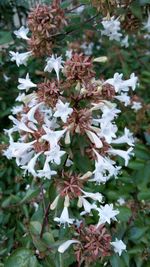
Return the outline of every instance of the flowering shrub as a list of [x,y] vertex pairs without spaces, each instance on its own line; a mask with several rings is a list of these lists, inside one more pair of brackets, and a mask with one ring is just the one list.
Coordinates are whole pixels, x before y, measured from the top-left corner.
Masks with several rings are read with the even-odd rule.
[[[91,52],[93,47],[86,43],[76,48],[69,46],[65,54],[57,49],[58,41],[57,37],[67,33],[64,28],[69,24],[69,19],[60,5],[59,1],[54,1],[51,5],[39,5],[29,13],[28,20],[29,29],[23,26],[14,32],[17,37],[26,40],[29,51],[25,52],[10,51],[11,61],[16,62],[17,66],[24,65],[24,74],[18,78],[18,87],[19,93],[16,99],[17,104],[12,108],[12,113],[9,117],[12,122],[12,127],[4,130],[9,138],[9,145],[2,153],[9,159],[15,159],[19,174],[27,181],[26,188],[26,193],[24,197],[20,194],[18,200],[14,199],[14,207],[18,202],[23,205],[27,201],[32,200],[31,204],[35,210],[35,214],[25,212],[30,224],[25,221],[21,227],[25,226],[23,240],[25,248],[16,251],[6,262],[6,266],[14,266],[12,262],[21,258],[21,265],[28,257],[28,264],[38,266],[71,266],[72,262],[77,262],[79,266],[111,266],[116,266],[116,262],[122,266],[129,266],[127,257],[128,247],[127,241],[123,231],[117,226],[118,222],[122,217],[121,212],[125,217],[125,221],[132,221],[137,211],[131,200],[128,204],[127,211],[118,207],[125,204],[124,198],[115,198],[110,200],[107,194],[107,184],[112,183],[116,184],[125,174],[130,159],[134,154],[133,150],[135,139],[129,127],[119,124],[128,106],[130,113],[133,109],[135,116],[143,108],[143,104],[139,97],[134,93],[138,82],[137,76],[133,73],[128,75],[128,79],[124,79],[122,73],[115,72],[105,79],[102,73],[103,64],[107,61],[107,57],[93,57]],[[101,24],[104,28],[99,31],[102,39],[106,37],[110,42],[115,41],[128,48],[128,37],[123,35],[119,18],[114,16],[115,12],[114,7],[121,8],[119,1],[110,1],[108,5],[114,12],[113,16],[102,18]],[[37,73],[43,78],[38,78],[27,70],[29,62],[36,57],[40,61]],[[103,10],[103,0],[100,4],[92,0],[93,5]],[[122,255],[126,265],[117,257]],[[144,24],[143,30],[148,28],[149,22]],[[115,186],[108,193],[109,194],[116,190]],[[27,246],[29,235],[31,236],[30,244]],[[84,54],[80,49],[89,52]],[[67,256],[71,252],[71,259]],[[26,248],[32,248],[32,252]]]

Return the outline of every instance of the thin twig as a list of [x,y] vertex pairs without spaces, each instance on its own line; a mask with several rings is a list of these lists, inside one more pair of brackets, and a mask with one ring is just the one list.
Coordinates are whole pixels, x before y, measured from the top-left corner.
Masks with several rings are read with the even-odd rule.
[[47,224],[49,211],[51,203],[49,203],[46,209],[43,221],[42,226],[41,233],[40,234],[40,238],[42,238],[45,226]]
[[69,13],[80,7],[86,5],[84,4],[80,4],[71,9],[70,10],[66,10],[66,13]]

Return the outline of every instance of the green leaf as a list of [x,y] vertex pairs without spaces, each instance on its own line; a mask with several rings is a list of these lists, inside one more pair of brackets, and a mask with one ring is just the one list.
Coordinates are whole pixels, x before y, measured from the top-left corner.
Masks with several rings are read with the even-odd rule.
[[6,261],[4,266],[7,267],[32,267],[30,266],[35,267],[39,267],[39,265],[35,256],[33,256],[32,252],[29,250],[25,248],[21,248],[19,249],[18,249],[9,257],[7,261]]
[[11,32],[9,31],[0,31],[0,45],[2,45],[10,43],[12,40],[13,42],[13,39],[11,35]]
[[30,188],[27,192],[23,199],[22,199],[20,203],[22,204],[23,203],[29,201],[33,198],[37,196],[38,196],[38,195],[40,191],[39,189],[34,189]]
[[149,200],[150,198],[150,189],[144,189],[146,190],[139,193],[138,192],[138,196],[137,196],[139,200]]
[[30,223],[30,228],[31,234],[36,235],[40,235],[42,227],[41,223],[37,221],[33,221],[31,222]]
[[110,259],[111,266],[114,267],[125,267],[126,266],[122,260],[118,255],[113,255]]
[[52,234],[53,233],[45,232],[43,235],[43,240],[46,244],[46,245],[50,246],[53,242],[54,244],[54,238]]
[[119,214],[117,216],[118,220],[119,220],[123,222],[127,222],[132,215],[132,213],[130,209],[126,207],[119,207],[118,210],[119,210]]
[[133,241],[136,241],[142,237],[148,229],[148,227],[141,227],[143,228],[136,227],[132,227],[130,230],[129,235],[129,239]]

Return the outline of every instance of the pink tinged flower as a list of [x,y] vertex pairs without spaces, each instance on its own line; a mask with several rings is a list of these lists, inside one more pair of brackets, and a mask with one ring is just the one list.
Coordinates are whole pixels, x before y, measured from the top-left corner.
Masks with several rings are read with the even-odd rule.
[[31,133],[35,132],[28,127],[26,125],[24,122],[18,120],[11,115],[10,114],[9,119],[13,121],[13,122],[16,126],[18,129],[19,130]]
[[43,128],[45,131],[47,133],[40,138],[43,139],[49,142],[50,143],[50,147],[51,149],[55,147],[55,145],[56,147],[59,141],[66,131],[66,128],[65,130],[55,131],[51,130],[48,128],[44,126],[43,127]]
[[59,75],[60,69],[63,69],[63,61],[61,56],[59,57],[58,57],[54,55],[50,56],[52,57],[47,58],[46,63],[47,61],[47,63],[44,70],[45,72],[49,72],[51,73],[53,69],[54,69],[54,70],[56,73],[58,81],[59,81]]
[[29,29],[24,27],[25,26],[21,26],[20,29],[14,31],[14,33],[17,37],[17,38],[26,40],[30,40],[29,39],[27,36],[28,32],[29,34]]
[[9,52],[11,57],[11,61],[16,61],[16,63],[18,67],[23,64],[24,65],[26,66],[27,65],[27,61],[28,59],[32,54],[32,52],[31,51],[23,53],[16,52],[12,51]]
[[77,240],[69,240],[65,242],[59,246],[58,251],[60,253],[64,253],[70,246],[70,245],[78,243],[81,243]]
[[29,73],[28,72],[25,79],[23,78],[19,78],[18,81],[20,83],[17,88],[20,90],[26,90],[26,93],[30,88],[37,87],[37,85],[33,83],[29,77]]
[[26,166],[22,166],[21,168],[25,170],[25,174],[28,170],[28,173],[31,173],[34,177],[38,175],[37,174],[35,170],[35,166],[38,158],[42,152],[40,152],[34,156],[29,162]]
[[119,211],[118,210],[114,210],[113,208],[113,204],[108,205],[107,203],[105,206],[101,206],[100,208],[97,208],[97,210],[99,214],[100,218],[98,224],[98,226],[107,222],[109,225],[111,222],[111,220],[117,220],[115,216],[119,214]]
[[44,153],[47,157],[47,161],[49,162],[56,163],[58,166],[61,162],[61,158],[66,152],[62,150],[60,150],[60,146],[58,145],[57,145],[54,147],[48,151],[47,151]]
[[129,148],[127,151],[116,149],[110,148],[108,151],[108,153],[113,155],[117,155],[121,157],[125,160],[125,166],[127,166],[130,159],[130,156],[134,155],[134,153],[130,153],[133,151],[133,148]]
[[67,223],[67,225],[72,224],[73,224],[74,220],[74,219],[69,218],[69,216],[68,207],[64,206],[64,208],[62,212],[60,217],[55,217],[54,220],[55,221],[59,223],[60,224],[64,224],[64,227]]
[[28,120],[32,122],[37,124],[38,122],[34,117],[36,110],[44,103],[40,102],[42,103],[38,103],[35,107],[34,105],[29,111],[26,116]]
[[56,105],[56,110],[54,114],[54,117],[58,118],[60,117],[64,123],[66,123],[68,116],[72,114],[73,110],[73,109],[69,107],[69,103],[67,101],[65,104],[59,99]]
[[131,101],[130,96],[127,95],[127,93],[121,93],[121,94],[114,97],[116,99],[123,103],[124,103],[125,106],[131,105],[130,104]]
[[131,107],[135,112],[136,112],[142,108],[142,106],[141,102],[133,101],[133,103]]
[[48,160],[46,158],[43,169],[42,170],[38,170],[37,173],[37,177],[42,178],[42,177],[47,179],[51,179],[51,175],[52,176],[57,174],[57,172],[53,170],[51,170]]
[[126,251],[126,246],[122,240],[118,240],[116,237],[115,241],[110,243],[113,247],[115,252],[119,254],[120,257],[122,253],[125,249]]
[[85,131],[87,135],[90,140],[96,147],[97,148],[102,148],[103,146],[103,145],[100,139],[94,132],[87,130]]
[[116,138],[118,139],[112,140],[113,145],[114,144],[121,144],[126,143],[130,146],[134,146],[134,141],[133,134],[128,130],[130,129],[125,128],[124,131],[124,135],[120,137]]

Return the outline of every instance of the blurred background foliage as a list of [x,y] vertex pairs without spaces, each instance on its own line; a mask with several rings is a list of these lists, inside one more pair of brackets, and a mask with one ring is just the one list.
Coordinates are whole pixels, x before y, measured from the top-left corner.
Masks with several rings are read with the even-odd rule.
[[[117,208],[121,211],[118,217],[119,223],[114,226],[119,238],[123,238],[127,245],[127,252],[120,257],[115,255],[107,262],[106,266],[110,267],[150,267],[150,154],[150,78],[150,55],[149,51],[150,45],[150,41],[143,38],[142,26],[150,11],[150,0],[133,1],[129,8],[116,11],[111,10],[111,16],[114,11],[116,16],[132,14],[129,20],[128,25],[124,25],[124,30],[129,36],[129,48],[121,47],[119,43],[113,41],[109,41],[107,37],[101,40],[100,33],[101,25],[100,21],[104,15],[102,10],[97,9],[96,5],[92,5],[92,1],[85,0],[79,1],[67,1],[62,1],[62,6],[66,11],[70,23],[58,37],[60,44],[55,52],[64,56],[67,49],[74,49],[79,52],[87,52],[87,46],[92,43],[92,57],[107,56],[109,60],[104,64],[95,64],[98,76],[108,78],[112,77],[115,72],[123,73],[125,78],[129,77],[130,73],[134,72],[139,78],[139,86],[136,91],[137,96],[143,104],[143,108],[136,113],[132,110],[128,108],[124,108],[124,112],[118,120],[121,129],[127,127],[131,129],[137,139],[137,144],[134,151],[135,155],[131,160],[128,167],[123,169],[122,173],[117,180],[111,179],[106,185],[102,185],[98,188],[109,202],[117,203],[118,199],[123,198],[126,202]],[[2,151],[7,145],[7,139],[3,132],[3,128],[8,128],[10,123],[8,117],[14,104],[15,99],[18,94],[17,84],[18,78],[26,74],[26,68],[22,66],[19,68],[9,59],[9,50],[17,50],[24,51],[26,47],[23,42],[15,38],[13,31],[26,23],[28,11],[38,3],[50,3],[50,1],[40,1],[18,0],[14,1],[8,0],[0,0],[0,113],[0,137],[1,143],[0,148],[1,152],[0,163],[0,267],[62,267],[77,266],[71,249],[60,257],[56,252],[59,241],[70,235],[69,229],[50,228],[52,220],[53,214],[49,214],[49,224],[45,227],[42,238],[40,237],[44,213],[45,208],[53,198],[52,193],[53,189],[49,181],[44,184],[44,189],[39,181],[35,180],[30,177],[22,177],[22,173],[16,166],[15,162],[10,161],[2,156]],[[28,71],[35,82],[40,79],[39,74],[41,70],[38,60],[31,59],[28,65]],[[83,166],[90,163],[82,160],[78,155],[75,162],[78,170],[84,172]],[[82,13],[74,11],[68,11],[78,6],[84,6],[85,7]],[[89,223],[95,223],[96,219],[96,214],[90,219]],[[100,261],[92,266],[99,267],[105,266]],[[43,190],[47,191],[43,199]],[[37,203],[40,205],[37,210]]]

